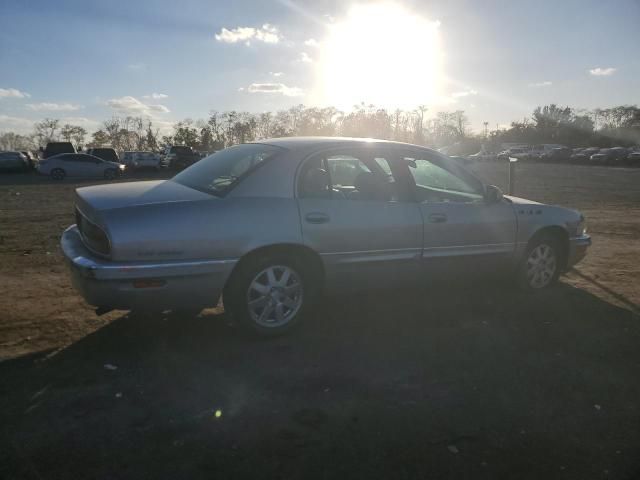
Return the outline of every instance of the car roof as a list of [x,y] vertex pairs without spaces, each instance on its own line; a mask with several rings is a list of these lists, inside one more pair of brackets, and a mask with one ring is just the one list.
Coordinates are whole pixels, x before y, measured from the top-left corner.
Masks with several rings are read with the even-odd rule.
[[416,148],[423,150],[429,151],[435,154],[442,155],[432,149],[422,146],[399,142],[369,138],[339,137],[280,137],[278,138],[273,138],[257,141],[252,143],[266,144],[281,147],[293,151],[314,151],[320,149],[339,147],[358,147],[375,144],[378,145],[392,145],[397,147]]

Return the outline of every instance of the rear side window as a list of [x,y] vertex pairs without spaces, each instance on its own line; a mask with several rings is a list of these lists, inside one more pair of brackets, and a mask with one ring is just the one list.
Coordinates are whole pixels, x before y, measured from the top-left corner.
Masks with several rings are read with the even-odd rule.
[[306,162],[301,169],[298,179],[298,195],[302,198],[332,198],[337,200],[394,202],[406,198],[406,188],[402,188],[396,181],[389,163],[379,152],[365,149],[349,152],[321,155]]
[[199,161],[176,175],[172,180],[185,186],[217,196],[223,196],[234,187],[236,183],[249,174],[264,162],[276,156],[284,150],[282,148],[270,145],[258,144],[242,144],[222,150]]

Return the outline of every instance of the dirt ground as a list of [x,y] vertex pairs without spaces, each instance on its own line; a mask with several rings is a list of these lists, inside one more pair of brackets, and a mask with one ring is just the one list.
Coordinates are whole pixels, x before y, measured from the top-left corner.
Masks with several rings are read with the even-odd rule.
[[[121,311],[97,317],[72,290],[58,245],[60,234],[73,220],[73,182],[54,183],[33,175],[0,174],[0,479],[107,478],[405,478],[632,479],[640,476],[640,169],[525,164],[519,166],[516,195],[580,209],[586,215],[594,243],[587,258],[554,289],[538,295],[524,295],[503,284],[381,292],[326,299],[306,323],[287,338],[251,341],[226,324],[223,311],[209,310],[194,318],[172,316],[132,317]],[[475,168],[482,178],[505,187],[505,167],[487,163]]]

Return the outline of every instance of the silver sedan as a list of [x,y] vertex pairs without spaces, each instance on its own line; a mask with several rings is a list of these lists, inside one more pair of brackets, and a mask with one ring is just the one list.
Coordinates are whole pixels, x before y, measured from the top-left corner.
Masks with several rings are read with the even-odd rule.
[[76,223],[63,232],[62,247],[71,267],[73,283],[88,303],[103,309],[199,309],[217,304],[222,294],[225,308],[239,324],[258,334],[279,334],[297,325],[320,292],[419,283],[431,277],[442,283],[452,278],[494,274],[511,275],[523,289],[540,290],[552,285],[560,274],[582,259],[590,243],[580,212],[505,195],[495,186],[485,185],[456,162],[432,150],[414,145],[371,140],[315,137],[266,140],[232,147],[207,157],[167,181],[135,182],[79,188],[76,192]]
[[100,178],[113,179],[120,175],[124,172],[125,166],[118,163],[103,160],[95,156],[86,154],[76,153],[62,153],[42,160],[38,163],[37,170],[40,174],[47,175],[56,180],[61,180],[67,177]]

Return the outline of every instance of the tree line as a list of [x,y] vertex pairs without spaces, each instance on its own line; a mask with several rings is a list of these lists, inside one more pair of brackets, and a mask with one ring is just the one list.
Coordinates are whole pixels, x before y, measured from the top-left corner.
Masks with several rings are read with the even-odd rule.
[[571,146],[626,146],[640,144],[640,108],[634,105],[584,111],[554,104],[537,107],[529,117],[511,123],[510,127],[490,130],[486,121],[484,131],[473,133],[465,111],[439,112],[429,117],[427,106],[420,106],[414,110],[389,110],[371,105],[359,104],[348,113],[332,107],[319,108],[300,105],[276,112],[255,113],[232,111],[211,111],[207,119],[186,119],[176,123],[170,134],[162,135],[151,119],[140,117],[114,117],[104,121],[98,130],[89,135],[85,128],[76,125],[62,124],[60,120],[47,118],[35,124],[33,134],[25,135],[8,132],[0,134],[0,149],[33,150],[45,145],[50,141],[67,140],[78,146],[93,147],[110,146],[118,150],[158,150],[164,146],[175,144],[187,145],[201,151],[215,151],[235,144],[272,137],[295,136],[336,136],[369,137],[399,141],[434,147],[455,146],[453,154],[476,153],[483,145],[486,150],[497,151],[504,142],[531,144],[556,143]]

